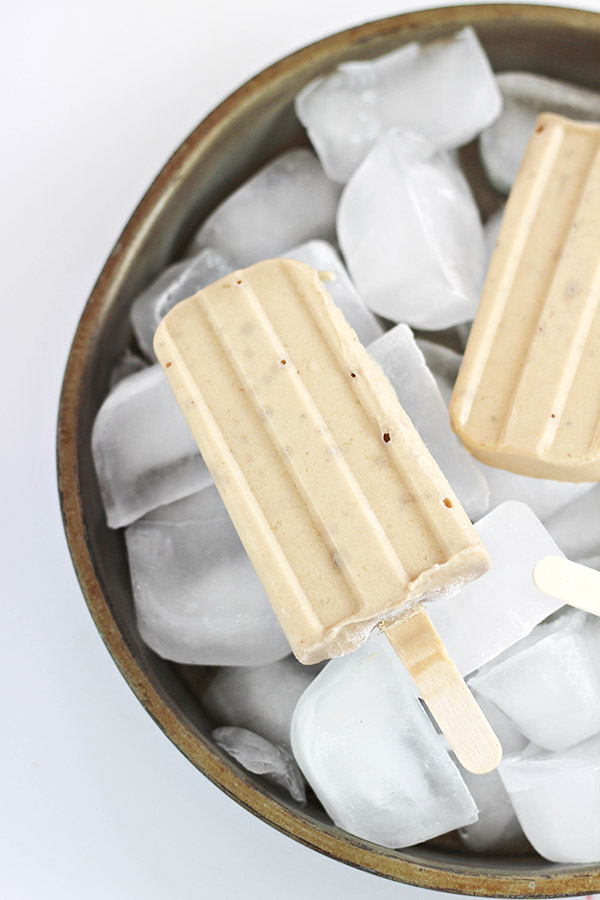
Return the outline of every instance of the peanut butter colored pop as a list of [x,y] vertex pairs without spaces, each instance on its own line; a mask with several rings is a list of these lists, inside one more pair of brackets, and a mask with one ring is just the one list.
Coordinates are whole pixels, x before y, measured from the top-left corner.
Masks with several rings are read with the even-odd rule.
[[233,273],[177,305],[162,321],[154,340],[155,351],[296,657],[307,664],[356,649],[380,623],[418,684],[464,765],[478,771],[490,770],[499,762],[500,746],[443,647],[419,601],[454,591],[488,569],[489,559],[471,523],[398,402],[392,387],[329,297],[314,269],[292,260],[270,260]]
[[472,454],[487,464],[525,475],[577,482],[600,481],[600,125],[572,121],[558,115],[541,114],[537,121],[506,207],[499,236],[450,405],[451,425]]

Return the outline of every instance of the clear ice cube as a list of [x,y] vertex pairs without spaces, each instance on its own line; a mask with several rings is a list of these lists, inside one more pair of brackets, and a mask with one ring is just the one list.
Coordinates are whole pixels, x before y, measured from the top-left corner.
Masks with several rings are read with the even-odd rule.
[[560,603],[539,591],[533,582],[532,571],[536,562],[546,555],[562,555],[553,540],[531,510],[523,503],[509,502],[501,505],[477,522],[475,527],[491,558],[492,567],[485,575],[465,586],[454,596],[427,604],[427,612],[461,674],[466,675],[476,670],[530,633],[534,627],[557,609]]
[[210,248],[205,248],[196,256],[171,265],[158,276],[134,301],[131,311],[131,324],[139,346],[148,359],[155,361],[156,357],[153,350],[153,337],[160,321],[174,305],[231,272],[236,267],[220,253]]
[[292,722],[292,747],[300,768],[335,824],[353,834],[388,847],[401,847],[420,842],[475,821],[477,815],[475,805],[456,767],[415,694],[414,683],[394,653],[386,638],[377,635],[351,654],[330,661],[300,698]]
[[302,262],[319,271],[324,286],[364,345],[368,344],[383,334],[384,329],[375,317],[366,306],[356,290],[342,261],[332,245],[325,241],[314,240],[288,250],[281,255]]
[[499,115],[502,101],[490,65],[473,29],[468,26],[445,40],[422,45],[413,42],[374,60],[342,63],[333,74],[311,81],[296,98],[296,113],[304,125],[329,177],[345,183],[365,157],[375,142],[391,128],[418,133],[444,148],[458,147],[470,141]]
[[442,329],[474,318],[484,277],[485,255],[483,232],[477,208],[463,175],[449,155],[418,136],[394,131],[387,133],[373,148],[344,189],[338,211],[338,238],[351,275],[359,293],[372,311],[395,322],[403,322],[422,329]]
[[463,447],[451,429],[446,406],[435,381],[409,327],[400,323],[368,346],[368,350],[382,368],[395,390],[401,405],[409,416],[424,442],[442,470],[467,513],[473,519],[478,519],[486,512],[489,502],[489,492],[485,480],[474,464],[471,456]]
[[484,224],[484,234],[486,250],[486,269],[488,268],[497,242],[500,230],[505,209],[504,204],[488,218]]
[[277,257],[288,248],[312,239],[334,240],[335,218],[340,188],[326,177],[316,156],[309,149],[294,149],[281,154],[242,185],[226,199],[210,214],[193,239],[190,251],[195,254],[206,247],[211,247],[231,260],[236,267],[244,267],[263,259]]
[[302,665],[290,654],[282,659],[259,666],[225,666],[218,669],[203,690],[201,696],[202,706],[218,725],[245,727],[273,743],[291,749],[290,728],[293,711],[301,695],[322,668],[322,664],[311,666]]
[[554,862],[590,864],[600,860],[600,734],[588,740],[560,753],[545,752],[531,743],[524,751],[505,757],[499,767],[500,776],[510,796],[521,825],[528,839],[540,855]]
[[490,510],[508,501],[517,500],[528,505],[541,521],[545,521],[557,511],[592,489],[593,483],[570,483],[541,478],[540,479],[518,474],[502,469],[488,466],[478,461],[476,462],[484,475],[490,490]]
[[159,364],[128,376],[119,382],[106,398],[97,414],[92,431],[92,452],[108,523],[112,529],[126,526],[153,509],[188,495],[211,483],[212,479]]
[[204,665],[260,665],[280,659],[289,653],[289,647],[262,586],[239,539],[216,488],[212,485],[197,493],[152,512],[125,530],[138,628],[144,641],[159,655],[177,662]]
[[302,804],[306,804],[306,793],[303,779],[297,764],[290,753],[283,747],[276,746],[264,738],[244,728],[230,727],[221,727],[213,731],[212,737],[216,744],[220,747],[248,771],[262,776],[267,780],[286,790],[294,800]]
[[462,358],[460,354],[448,347],[419,337],[417,343],[425,359],[426,363],[436,382],[446,406],[445,416],[448,417],[448,407]]
[[503,108],[500,117],[483,132],[480,141],[480,155],[489,179],[498,190],[508,193],[514,181],[537,115],[542,112],[559,113],[578,120],[600,120],[600,93],[528,72],[505,72],[497,75],[497,82],[503,97]]
[[557,544],[566,556],[574,561],[596,568],[600,568],[600,485],[596,485],[581,496],[562,508],[547,520],[545,524],[547,529]]
[[578,611],[571,610],[549,626],[541,625],[525,642],[471,678],[470,685],[505,713],[522,734],[537,745],[549,750],[562,751],[600,732],[600,622]]
[[[476,775],[465,770],[459,765],[462,776],[477,806],[479,817],[476,823],[465,826],[459,830],[460,840],[467,850],[476,853],[492,853],[496,855],[513,854],[523,852],[529,847],[515,813],[510,799],[497,770],[483,775]],[[490,702],[475,693],[477,702],[500,741],[504,756],[523,749],[529,742],[515,727],[505,715]]]

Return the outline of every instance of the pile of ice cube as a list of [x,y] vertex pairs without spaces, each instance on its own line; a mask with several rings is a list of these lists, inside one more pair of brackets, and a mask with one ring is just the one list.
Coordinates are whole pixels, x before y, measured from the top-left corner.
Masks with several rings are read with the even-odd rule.
[[[350,62],[304,87],[295,107],[315,150],[293,149],[277,157],[230,196],[201,225],[185,259],[167,268],[136,300],[130,313],[137,349],[128,349],[114,373],[114,386],[97,415],[91,443],[109,527],[125,529],[138,627],[149,648],[198,672],[202,706],[215,723],[214,740],[239,763],[305,803],[305,779],[335,824],[367,840],[399,848],[457,830],[466,850],[498,855],[535,850],[552,861],[589,862],[600,858],[600,623],[584,613],[562,609],[535,588],[530,571],[540,557],[559,553],[600,569],[600,487],[533,479],[481,465],[465,451],[449,427],[447,406],[502,216],[502,205],[483,227],[455,150],[478,136],[482,162],[494,187],[508,192],[536,114],[541,109],[600,119],[600,95],[526,73],[506,73],[496,78],[473,29],[465,28],[446,41],[421,46],[413,42],[373,62]],[[152,352],[152,336],[160,319],[175,303],[237,267],[275,256],[290,256],[317,268],[333,299],[389,377],[402,403],[474,522],[493,560],[492,571],[451,598],[430,606],[430,616],[502,741],[505,756],[499,770],[484,777],[461,771],[426,714],[414,686],[384,638],[374,636],[356,652],[322,666],[304,667],[295,660]]]

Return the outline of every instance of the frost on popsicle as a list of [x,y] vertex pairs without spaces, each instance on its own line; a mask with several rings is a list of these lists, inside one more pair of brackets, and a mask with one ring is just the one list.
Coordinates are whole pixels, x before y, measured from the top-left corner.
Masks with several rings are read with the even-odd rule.
[[595,121],[600,120],[600,93],[529,72],[504,72],[495,77],[503,98],[502,114],[482,134],[480,140],[480,154],[489,179],[498,190],[508,193],[514,181],[537,116],[540,112],[551,112],[561,114],[574,119]]
[[351,654],[330,662],[304,693],[297,705],[292,723],[292,747],[300,768],[335,824],[358,836],[388,847],[401,847],[420,842],[474,822],[477,817],[476,807],[465,784],[415,694],[414,684],[384,637],[375,637]]
[[313,153],[307,149],[293,149],[278,156],[226,198],[208,217],[193,239],[190,252],[197,253],[210,246],[232,261],[235,267],[242,267],[261,260],[279,256],[288,248],[313,239],[333,240],[335,233],[335,217],[340,188],[326,177],[319,162]]
[[501,111],[501,97],[488,61],[473,29],[468,26],[448,39],[424,45],[410,43],[372,61],[357,61],[340,64],[334,73],[310,82],[296,98],[296,113],[303,123],[329,177],[340,182],[347,181],[377,141],[391,128],[418,133],[442,148],[453,148],[466,144],[495,119]]
[[160,367],[156,365],[135,373],[120,381],[103,403],[95,419],[92,434],[93,457],[109,526],[115,528],[126,526],[154,508],[181,498],[211,483],[212,479]]
[[289,647],[262,586],[243,548],[215,487],[211,485],[200,492],[158,509],[131,525],[126,532],[126,537],[138,628],[145,642],[160,655],[177,662],[207,665],[261,665],[281,658],[289,653]]
[[338,238],[354,283],[369,308],[388,319],[425,329],[446,328],[474,317],[484,276],[485,258],[483,231],[478,210],[462,173],[450,156],[419,136],[392,131],[378,142],[353,176],[343,192],[338,211]]

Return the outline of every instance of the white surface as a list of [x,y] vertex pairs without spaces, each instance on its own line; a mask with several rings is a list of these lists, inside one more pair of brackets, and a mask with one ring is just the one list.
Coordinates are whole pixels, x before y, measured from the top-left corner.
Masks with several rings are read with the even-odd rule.
[[[248,814],[200,775],[168,741],[136,700],[104,648],[84,603],[69,560],[59,516],[54,464],[55,420],[60,381],[73,332],[91,287],[128,216],[165,160],[197,122],[230,91],[271,61],[319,37],[359,22],[426,4],[392,0],[262,0],[258,4],[201,0],[23,1],[3,4],[0,16],[0,111],[3,123],[1,193],[2,294],[6,345],[3,352],[3,514],[2,518],[3,594],[0,642],[2,712],[0,862],[0,892],[13,900],[122,900],[190,900],[197,897],[260,898],[285,893],[286,898],[425,898],[425,893],[342,866],[290,840]],[[598,0],[584,5],[600,9]]]

